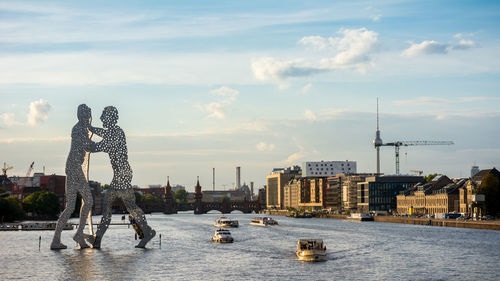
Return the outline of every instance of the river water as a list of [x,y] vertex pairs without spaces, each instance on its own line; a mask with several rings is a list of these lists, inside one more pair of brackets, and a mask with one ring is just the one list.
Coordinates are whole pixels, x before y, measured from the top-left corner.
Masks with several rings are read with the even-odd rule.
[[[0,232],[0,278],[4,280],[318,280],[500,280],[500,231],[423,226],[370,222],[357,222],[329,219],[295,219],[283,217],[275,217],[281,225],[273,227],[250,226],[249,222],[254,215],[244,214],[229,214],[230,218],[239,219],[240,227],[230,230],[235,240],[233,244],[215,244],[210,240],[215,228],[212,223],[220,214],[193,215],[191,212],[173,215],[155,214],[147,216],[148,223],[157,231],[157,235],[148,245],[147,249],[136,249],[133,229],[123,225],[111,225],[102,242],[102,250],[92,249],[77,250],[75,244],[71,239],[74,231],[63,231],[62,240],[69,248],[65,250],[53,251],[49,249],[53,231],[32,231]],[[327,246],[327,261],[319,263],[298,262],[295,255],[297,238],[322,238]],[[121,222],[121,216],[115,215],[112,222]],[[41,236],[41,250],[39,246],[38,237]]]

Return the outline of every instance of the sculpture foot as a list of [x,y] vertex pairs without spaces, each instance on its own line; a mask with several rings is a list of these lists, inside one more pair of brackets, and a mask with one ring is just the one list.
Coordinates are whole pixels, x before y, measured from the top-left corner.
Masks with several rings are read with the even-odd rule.
[[52,242],[50,248],[52,250],[68,249],[67,248],[67,246],[59,242],[60,243]]
[[96,237],[95,235],[83,234],[84,237],[86,241],[90,243],[92,246],[92,248],[100,248],[101,240],[101,239]]
[[73,236],[73,240],[79,244],[81,250],[82,249],[91,247],[85,242],[85,240],[83,234],[79,233],[78,233]]
[[156,235],[156,231],[155,230],[151,230],[151,231],[144,234],[144,238],[142,239],[141,240],[138,245],[134,246],[137,248],[145,248],[146,244]]

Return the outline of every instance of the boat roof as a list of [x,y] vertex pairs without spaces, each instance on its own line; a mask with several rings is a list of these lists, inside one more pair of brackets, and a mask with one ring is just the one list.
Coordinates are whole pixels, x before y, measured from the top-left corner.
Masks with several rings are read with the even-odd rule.
[[304,238],[300,239],[296,242],[300,243],[313,242],[317,242],[315,243],[321,242],[322,244],[323,240],[322,239],[316,238]]

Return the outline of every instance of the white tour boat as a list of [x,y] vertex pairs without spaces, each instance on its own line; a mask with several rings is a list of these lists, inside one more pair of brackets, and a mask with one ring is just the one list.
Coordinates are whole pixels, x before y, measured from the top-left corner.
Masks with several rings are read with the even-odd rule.
[[212,236],[212,241],[218,243],[232,243],[233,241],[233,239],[230,232],[229,231],[225,229],[220,228],[216,230],[213,237]]
[[278,225],[278,222],[270,217],[254,217],[251,222],[250,224],[253,225],[263,226]]
[[349,216],[351,217],[347,217],[348,220],[361,221],[372,221],[374,220],[372,216],[368,213],[353,213]]
[[227,227],[238,227],[239,225],[238,221],[236,220],[232,220],[224,216],[219,217],[221,218],[215,220],[214,222],[214,226],[222,228]]
[[322,239],[299,239],[297,242],[297,250],[296,254],[299,260],[304,261],[314,262],[321,261],[325,260],[326,252],[326,246],[324,246]]

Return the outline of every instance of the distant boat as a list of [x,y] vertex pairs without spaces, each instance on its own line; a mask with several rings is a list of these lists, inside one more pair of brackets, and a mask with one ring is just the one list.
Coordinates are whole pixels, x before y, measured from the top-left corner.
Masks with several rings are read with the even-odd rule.
[[250,225],[265,226],[279,225],[278,224],[278,222],[270,217],[254,217],[251,222]]
[[239,222],[236,220],[232,220],[224,216],[219,217],[221,218],[215,220],[214,222],[214,226],[222,228],[229,227],[237,227],[239,226]]
[[322,239],[299,239],[297,242],[297,249],[296,254],[299,260],[304,261],[313,262],[324,261],[326,256],[326,246],[324,246]]
[[375,220],[373,218],[370,214],[366,213],[353,213],[348,217],[347,218],[348,220],[363,221],[371,221]]
[[[31,231],[50,230],[55,230],[56,226],[56,222],[36,222],[32,223],[22,223],[21,226],[21,230],[26,231]],[[71,230],[73,229],[73,225],[69,223],[66,223],[63,228],[63,230]]]
[[218,243],[233,243],[233,238],[231,235],[230,231],[225,229],[220,228],[216,230],[212,238],[212,241]]

